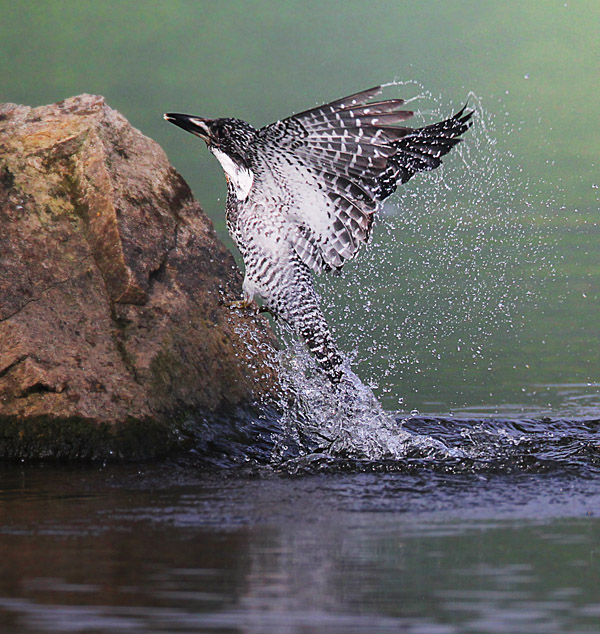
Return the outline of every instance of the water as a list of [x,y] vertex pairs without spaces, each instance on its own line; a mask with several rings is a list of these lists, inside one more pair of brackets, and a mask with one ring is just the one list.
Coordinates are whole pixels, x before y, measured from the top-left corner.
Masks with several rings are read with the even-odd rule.
[[0,631],[10,634],[51,633],[205,632],[209,633],[406,632],[417,634],[600,632],[600,416],[571,419],[434,416],[385,411],[368,389],[352,373],[339,391],[332,390],[315,370],[313,359],[297,344],[281,354],[287,407],[280,414],[270,409],[243,410],[218,420],[190,417],[185,426],[186,447],[166,463],[155,465],[0,465]]
[[[557,257],[554,236],[542,226],[523,221],[527,216],[545,220],[556,201],[542,199],[538,184],[534,192],[502,141],[507,136],[521,132],[509,118],[489,112],[475,94],[469,94],[469,106],[474,110],[473,125],[454,151],[454,161],[398,190],[377,217],[373,238],[364,253],[346,267],[341,278],[324,277],[319,283],[345,349],[354,351],[356,372],[365,379],[388,409],[403,407],[431,410],[432,401],[443,408],[457,407],[466,392],[469,406],[477,399],[488,405],[514,404],[514,394],[505,389],[519,370],[512,352],[513,370],[503,375],[501,387],[490,384],[498,368],[498,340],[504,348],[523,330],[523,312],[537,311],[556,276]],[[419,121],[439,120],[448,115],[448,108],[420,86],[414,106],[421,113]],[[410,83],[395,88],[402,94],[416,90]]]
[[237,632],[242,633],[321,632],[406,632],[424,634],[476,632],[550,633],[600,632],[600,421],[484,421],[415,417],[404,423],[407,433],[429,437],[461,452],[462,456],[435,457],[416,449],[402,461],[359,461],[323,456],[318,460],[268,465],[274,427],[241,417],[234,433],[255,438],[251,455],[214,445],[164,465],[86,467],[18,465],[0,467],[0,630],[5,634],[52,632]]

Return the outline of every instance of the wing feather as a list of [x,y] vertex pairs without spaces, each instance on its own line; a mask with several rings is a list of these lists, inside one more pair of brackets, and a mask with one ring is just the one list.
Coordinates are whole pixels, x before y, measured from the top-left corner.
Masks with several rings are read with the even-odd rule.
[[381,201],[395,190],[399,182],[406,182],[414,173],[433,169],[441,163],[441,157],[459,142],[459,137],[469,126],[472,112],[465,113],[464,108],[451,118],[420,129],[409,128],[398,125],[414,115],[412,111],[401,109],[405,102],[401,99],[369,101],[381,92],[381,87],[375,87],[326,104],[312,108],[262,128],[257,134],[257,150],[253,156],[253,170],[256,176],[255,186],[249,196],[266,195],[281,201],[283,213],[290,225],[287,238],[300,258],[316,272],[339,267],[356,254],[369,235],[375,213]]
[[312,117],[317,117],[322,113],[340,110],[359,106],[364,104],[373,97],[381,93],[383,87],[379,86],[374,87],[354,94],[335,101],[306,110],[291,116],[287,119],[303,119],[308,120]]

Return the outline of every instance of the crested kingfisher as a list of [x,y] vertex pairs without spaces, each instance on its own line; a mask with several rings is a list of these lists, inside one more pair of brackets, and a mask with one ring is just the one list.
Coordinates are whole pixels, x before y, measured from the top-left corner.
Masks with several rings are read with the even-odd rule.
[[441,158],[454,147],[471,124],[472,111],[461,110],[448,119],[418,129],[402,125],[414,112],[403,109],[403,99],[371,100],[382,91],[380,86],[313,108],[258,129],[242,120],[231,118],[209,119],[187,114],[167,113],[165,119],[202,139],[223,168],[227,182],[226,218],[228,230],[243,256],[245,268],[241,306],[250,306],[257,296],[265,308],[286,322],[303,340],[332,384],[338,384],[344,377],[343,357],[330,332],[313,285],[312,274],[340,270],[346,261],[353,258],[369,237],[375,215],[383,200],[418,172],[433,170],[441,164]]

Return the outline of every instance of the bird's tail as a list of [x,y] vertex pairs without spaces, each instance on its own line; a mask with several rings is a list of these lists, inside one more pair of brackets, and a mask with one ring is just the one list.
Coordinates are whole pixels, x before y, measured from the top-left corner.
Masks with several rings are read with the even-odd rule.
[[319,365],[333,385],[339,384],[344,376],[342,367],[343,359],[334,341],[326,321],[320,309],[316,305],[296,316],[294,328],[303,339]]
[[288,285],[284,283],[279,288],[274,298],[275,302],[271,307],[277,315],[284,319],[297,335],[301,337],[323,371],[333,385],[340,384],[344,375],[343,364],[344,360],[334,340],[326,320],[320,308],[318,297],[313,287],[309,269],[302,263],[298,263],[294,270],[294,284]]

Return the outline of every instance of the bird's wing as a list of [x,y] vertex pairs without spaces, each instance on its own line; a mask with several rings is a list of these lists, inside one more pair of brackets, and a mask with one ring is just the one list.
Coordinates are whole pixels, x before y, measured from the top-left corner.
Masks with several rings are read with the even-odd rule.
[[270,196],[281,201],[290,229],[286,238],[305,263],[316,271],[340,267],[357,253],[360,247],[368,238],[374,215],[381,201],[395,190],[398,181],[405,182],[417,171],[432,169],[440,163],[439,157],[446,153],[459,140],[454,138],[468,128],[462,111],[447,121],[417,130],[397,125],[414,115],[411,111],[402,110],[403,99],[368,102],[382,90],[376,87],[300,113],[262,128],[258,133],[253,162],[257,171],[257,181],[250,196]]

